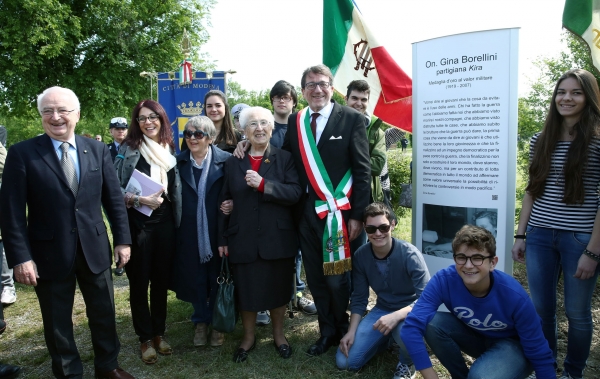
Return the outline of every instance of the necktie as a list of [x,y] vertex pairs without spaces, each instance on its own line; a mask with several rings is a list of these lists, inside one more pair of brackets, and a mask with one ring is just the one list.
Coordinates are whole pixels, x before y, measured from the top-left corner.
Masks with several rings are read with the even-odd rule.
[[311,115],[311,120],[310,124],[311,128],[315,141],[316,143],[317,141],[317,135],[316,128],[317,128],[316,124],[316,120],[320,115],[321,114],[316,112]]
[[68,152],[70,145],[66,141],[61,144],[62,155],[61,160],[61,165],[66,177],[67,181],[69,184],[70,188],[73,193],[75,197],[77,197],[78,189],[78,183],[74,163],[70,156],[69,156]]

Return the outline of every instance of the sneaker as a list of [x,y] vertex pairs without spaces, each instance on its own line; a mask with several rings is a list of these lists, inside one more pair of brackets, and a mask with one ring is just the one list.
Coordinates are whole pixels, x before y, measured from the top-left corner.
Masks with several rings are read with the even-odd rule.
[[314,302],[303,296],[302,297],[302,293],[298,293],[297,296],[297,303],[296,308],[301,311],[308,315],[313,315],[317,314],[317,310],[315,305]]
[[16,292],[14,287],[11,287],[7,286],[3,288],[0,298],[1,303],[4,305],[8,305],[12,304],[16,302]]
[[259,326],[264,326],[270,324],[271,320],[268,311],[262,311],[257,313],[256,321],[256,325]]
[[414,379],[416,374],[415,370],[414,365],[409,366],[405,364],[401,363],[399,363],[396,368],[393,379]]

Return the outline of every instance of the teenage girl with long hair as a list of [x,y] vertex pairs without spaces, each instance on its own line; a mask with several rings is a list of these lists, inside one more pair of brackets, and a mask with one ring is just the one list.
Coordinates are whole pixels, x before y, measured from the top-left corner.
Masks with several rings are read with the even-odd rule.
[[543,331],[556,360],[557,351],[556,296],[559,277],[563,273],[564,289],[564,303],[568,324],[567,353],[561,378],[582,378],[591,345],[593,326],[591,312],[591,301],[599,271],[598,266],[600,259],[600,226],[598,186],[600,182],[600,112],[598,83],[592,74],[582,69],[574,69],[567,72],[560,77],[554,90],[550,107],[542,132],[534,135],[531,141],[530,154],[529,180],[523,200],[519,223],[512,252],[514,260],[525,263],[525,252],[527,256],[526,266],[530,293],[536,309],[542,320]]

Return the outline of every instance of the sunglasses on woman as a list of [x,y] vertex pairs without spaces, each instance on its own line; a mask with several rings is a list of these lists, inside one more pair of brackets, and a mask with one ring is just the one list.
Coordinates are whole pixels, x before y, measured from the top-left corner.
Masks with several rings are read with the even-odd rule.
[[378,230],[382,233],[386,233],[390,231],[391,225],[389,224],[382,224],[378,226],[370,225],[366,225],[364,228],[367,234],[373,234]]
[[191,139],[192,136],[199,140],[205,138],[203,137],[208,136],[208,134],[200,130],[193,131],[191,130],[187,130],[187,129],[183,131],[183,134],[186,139]]

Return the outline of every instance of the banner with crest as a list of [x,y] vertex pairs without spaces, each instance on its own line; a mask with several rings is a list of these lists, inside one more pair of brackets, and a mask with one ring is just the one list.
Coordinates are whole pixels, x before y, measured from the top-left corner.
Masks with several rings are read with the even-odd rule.
[[181,144],[183,139],[183,134],[184,127],[190,117],[204,114],[204,97],[207,92],[214,89],[227,93],[225,76],[227,72],[221,71],[214,71],[209,74],[205,72],[197,71],[192,73],[191,82],[184,84],[180,84],[179,72],[171,73],[158,73],[157,83],[158,101],[166,111],[172,126],[174,134],[177,153],[179,153]]

